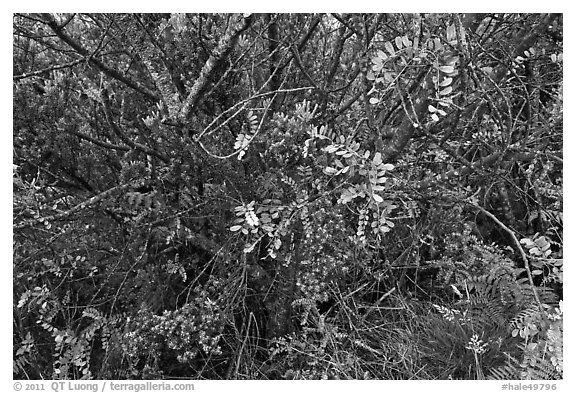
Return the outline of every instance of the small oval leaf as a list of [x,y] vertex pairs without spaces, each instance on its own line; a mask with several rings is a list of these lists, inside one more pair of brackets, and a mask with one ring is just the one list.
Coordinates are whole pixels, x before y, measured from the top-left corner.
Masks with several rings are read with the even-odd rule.
[[440,65],[439,70],[444,73],[449,74],[455,71],[453,66],[445,65],[447,66],[441,66]]
[[382,61],[387,60],[388,56],[386,55],[384,51],[380,50],[377,50],[377,54],[378,58],[380,58]]
[[402,44],[403,42],[404,46],[408,48],[411,47],[411,43],[408,37],[406,36],[402,36],[401,38],[402,40]]
[[447,37],[447,41],[451,41],[455,39],[456,39],[456,29],[453,23],[452,25],[448,26],[446,33]]
[[452,90],[452,86],[449,86],[439,92],[439,95],[447,95],[451,93],[453,89]]
[[395,55],[395,51],[393,46],[388,40],[384,45],[386,50],[390,53],[390,55],[394,56]]
[[452,83],[453,79],[454,78],[447,77],[442,80],[439,85],[440,87],[444,87],[448,86]]
[[439,38],[434,38],[433,42],[435,51],[436,50],[441,50],[442,48],[442,44]]

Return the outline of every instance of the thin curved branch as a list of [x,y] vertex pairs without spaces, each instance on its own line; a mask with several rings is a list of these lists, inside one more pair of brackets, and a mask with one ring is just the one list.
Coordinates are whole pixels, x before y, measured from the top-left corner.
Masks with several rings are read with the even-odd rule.
[[[227,159],[232,157],[247,149],[246,147],[236,150],[232,153],[222,156],[215,154],[210,152],[201,141],[199,137],[203,135],[204,131],[193,141],[197,142],[201,149],[207,154],[213,158],[220,159]],[[280,89],[274,92],[268,92],[261,94],[261,96],[266,95],[274,94],[273,98],[270,101],[264,111],[266,114],[270,108],[275,97],[280,93],[299,91],[307,89],[313,89],[310,87],[304,87],[306,88],[284,89]],[[265,118],[265,114],[261,119],[257,129],[252,135],[248,142],[251,143],[260,131]],[[223,123],[214,129],[212,132],[221,127],[233,117],[237,115],[242,108],[229,118]],[[257,96],[249,98],[253,99]]]
[[[206,134],[210,135],[228,123],[231,119],[235,117],[245,108],[246,104],[252,100],[263,97],[273,95],[280,93],[287,93],[299,91],[310,90],[314,89],[314,87],[299,87],[301,88],[285,89],[281,89],[274,91],[269,91],[261,93],[258,93],[252,96],[238,102],[234,105],[221,113],[216,117],[198,134],[193,138],[196,142]],[[231,116],[227,118],[224,122],[213,128],[211,127],[219,120],[226,115],[235,110],[237,110]],[[267,82],[263,84],[263,85],[260,91],[267,85]],[[240,109],[235,109],[241,107]]]

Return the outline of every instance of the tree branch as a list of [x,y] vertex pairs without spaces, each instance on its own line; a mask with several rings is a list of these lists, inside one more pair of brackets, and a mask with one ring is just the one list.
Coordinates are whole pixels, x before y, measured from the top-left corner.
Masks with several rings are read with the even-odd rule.
[[[512,59],[524,55],[524,51],[528,50],[535,42],[540,34],[546,31],[548,26],[560,15],[558,14],[547,14],[540,22],[537,27],[521,32],[517,38],[517,44],[510,58]],[[495,84],[501,81],[506,75],[509,70],[509,67],[501,64],[498,68],[494,70],[494,75],[491,81]],[[480,118],[490,109],[486,103],[482,103],[478,109],[478,105],[470,105],[466,112],[467,115],[472,112],[476,112],[476,116]]]
[[295,46],[291,48],[292,50],[293,57],[298,67],[302,73],[308,81],[313,86],[317,89],[319,90],[318,86],[310,75],[306,70],[303,65],[298,52]]
[[62,26],[58,24],[53,15],[49,14],[41,14],[47,24],[58,37],[81,55],[86,58],[88,62],[98,68],[107,75],[123,83],[146,96],[149,99],[155,102],[161,99],[152,91],[146,87],[121,74],[120,72],[108,66],[99,60],[91,56],[91,53],[81,45],[81,44],[65,33]]
[[[384,162],[388,162],[393,161],[406,146],[412,137],[415,129],[413,121],[406,117],[396,131],[388,144],[382,154],[382,158]],[[553,20],[558,15],[550,14],[540,22],[537,28],[531,30],[530,34],[526,36],[523,34],[518,38],[519,42],[514,51],[514,54],[522,54],[524,50],[528,49],[536,40],[538,36]],[[416,103],[414,110],[415,114],[419,117],[424,116],[427,112],[427,104],[425,96],[420,95],[415,101]],[[476,26],[478,19],[482,17],[480,14],[472,14],[464,20],[463,24],[465,29],[469,30],[472,27]],[[507,68],[503,67],[496,72],[494,79],[495,83],[499,82],[506,74]]]
[[63,131],[73,135],[77,136],[82,139],[104,148],[115,150],[124,151],[128,151],[132,149],[130,147],[124,146],[115,145],[104,141],[101,141],[90,136],[74,130],[63,130]]
[[190,92],[186,98],[178,116],[180,122],[184,124],[187,120],[191,111],[195,108],[201,97],[201,95],[214,71],[215,71],[216,65],[226,57],[235,44],[240,34],[249,27],[254,17],[250,15],[247,17],[243,17],[240,22],[236,22],[230,31],[224,35],[211,55],[204,65]]
[[25,221],[13,226],[14,230],[18,230],[33,226],[39,223],[47,221],[54,221],[69,217],[70,216],[75,213],[85,209],[101,201],[114,193],[123,191],[132,187],[135,187],[142,183],[142,180],[134,180],[134,181],[111,188],[92,197],[78,204],[66,211],[45,217],[40,217]]
[[363,35],[362,33],[358,31],[355,27],[349,24],[344,15],[344,17],[335,13],[330,14],[336,19],[343,25],[346,27],[359,37],[362,37]]
[[483,168],[491,165],[501,159],[513,162],[524,162],[531,161],[537,155],[532,153],[513,153],[508,156],[503,152],[497,151],[474,162],[472,165],[466,166],[451,170],[447,172],[439,174],[441,178],[434,178],[420,181],[412,185],[415,190],[422,191],[440,182],[446,181],[459,176],[465,176],[473,172],[477,172]]
[[85,61],[86,60],[82,58],[72,62],[60,65],[45,68],[40,70],[13,76],[13,80],[15,81],[24,79],[43,74],[43,73],[61,69],[72,67]]
[[328,90],[328,88],[331,84],[341,63],[340,61],[344,46],[344,44],[349,35],[346,35],[346,29],[347,25],[344,25],[339,28],[338,32],[338,36],[333,45],[331,53],[332,58],[332,62],[328,72],[328,74],[324,83],[323,90]]
[[160,159],[165,163],[169,163],[169,159],[164,155],[146,146],[133,141],[128,138],[116,124],[113,120],[110,108],[110,104],[108,96],[106,90],[102,89],[101,93],[101,97],[103,105],[105,116],[110,126],[116,135],[127,145],[134,149],[156,157]]
[[[317,15],[312,21],[311,26],[307,32],[304,36],[299,39],[297,46],[297,52],[301,52],[310,38],[312,37],[312,34],[322,19],[322,15]],[[279,73],[295,58],[293,53],[282,65],[276,68],[275,74]]]
[[[269,68],[269,75],[271,76],[270,87],[269,91],[274,91],[280,89],[281,81],[280,74],[276,72],[276,69],[279,65],[280,60],[278,51],[279,39],[278,16],[273,18],[272,14],[265,14],[265,20],[268,25],[267,34],[268,32],[268,46]],[[280,104],[279,100],[275,100],[271,107],[271,113],[278,112]]]

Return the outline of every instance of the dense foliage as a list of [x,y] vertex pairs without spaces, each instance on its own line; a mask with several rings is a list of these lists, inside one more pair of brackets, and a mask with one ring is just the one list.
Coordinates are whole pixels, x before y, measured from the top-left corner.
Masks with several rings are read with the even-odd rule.
[[13,18],[13,210],[14,376],[18,378],[149,379],[153,378],[264,379],[553,379],[562,377],[562,227],[562,16],[526,14],[253,14],[16,14]]

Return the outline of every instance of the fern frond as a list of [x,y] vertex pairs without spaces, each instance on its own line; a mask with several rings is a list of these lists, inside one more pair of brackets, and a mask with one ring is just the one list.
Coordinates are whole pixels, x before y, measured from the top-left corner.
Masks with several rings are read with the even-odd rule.
[[519,366],[515,366],[511,364],[506,365],[502,366],[493,369],[487,377],[487,379],[492,380],[517,380],[521,379],[520,371]]
[[510,326],[516,327],[522,324],[528,319],[536,317],[539,313],[539,309],[537,304],[532,303],[516,314],[510,321]]

